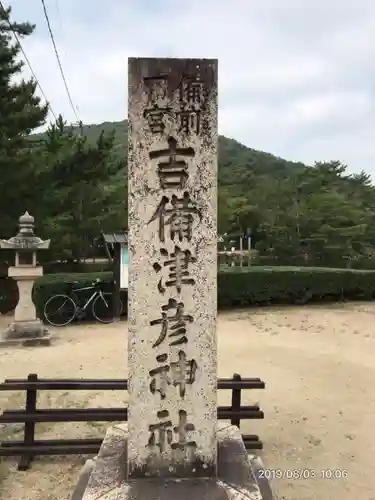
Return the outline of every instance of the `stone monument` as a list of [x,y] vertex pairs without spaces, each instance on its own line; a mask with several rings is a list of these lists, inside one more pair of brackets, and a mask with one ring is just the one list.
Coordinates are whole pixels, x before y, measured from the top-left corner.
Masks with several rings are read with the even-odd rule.
[[128,320],[129,324],[128,357],[129,361],[128,465],[130,477],[146,476],[181,477],[216,477],[217,461],[216,429],[217,409],[216,388],[217,384],[216,353],[217,269],[217,110],[217,61],[205,60],[131,59],[129,69],[129,251],[130,259]]
[[197,59],[178,59],[130,58],[129,63],[129,118],[128,125],[129,217],[128,392],[128,424],[109,427],[96,460],[87,464],[73,497],[82,500],[161,499],[244,499],[259,500],[263,498],[238,428],[227,424],[219,425],[217,421],[217,356],[216,333],[217,297],[217,74],[217,60]]
[[32,298],[32,291],[34,283],[39,277],[43,275],[43,267],[37,266],[36,251],[41,250],[48,249],[50,244],[50,240],[43,241],[34,234],[34,218],[27,211],[19,219],[19,233],[8,240],[0,240],[0,249],[15,250],[15,265],[8,268],[8,276],[16,280],[19,292],[19,301],[15,309],[14,320],[9,326],[3,334],[0,340],[0,345],[10,345],[19,344],[27,346],[34,345],[50,345],[50,337],[41,320],[36,317],[36,310]]

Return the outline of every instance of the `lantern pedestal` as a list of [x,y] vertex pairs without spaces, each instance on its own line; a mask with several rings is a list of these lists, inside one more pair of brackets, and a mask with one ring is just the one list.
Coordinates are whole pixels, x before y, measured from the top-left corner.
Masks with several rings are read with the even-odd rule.
[[37,258],[36,253],[40,250],[47,250],[50,244],[50,240],[44,241],[34,234],[34,218],[27,211],[19,219],[19,231],[17,235],[7,240],[0,239],[0,249],[11,250],[15,250],[15,266],[8,268],[8,276],[14,279],[17,283],[19,291],[19,301],[16,307],[15,312],[14,321],[6,330],[0,338],[0,346],[17,344],[26,346],[43,345],[50,345],[50,335],[40,319],[36,318],[36,310],[32,298],[32,291],[35,280],[43,275],[43,268],[37,265]]
[[19,292],[19,301],[16,307],[14,319],[3,334],[0,343],[2,345],[14,345],[16,344],[25,346],[46,345],[50,345],[51,337],[41,320],[36,317],[36,311],[35,306],[32,300],[32,290],[36,279],[43,275],[43,267],[37,267],[18,266],[8,268],[8,275],[17,281]]

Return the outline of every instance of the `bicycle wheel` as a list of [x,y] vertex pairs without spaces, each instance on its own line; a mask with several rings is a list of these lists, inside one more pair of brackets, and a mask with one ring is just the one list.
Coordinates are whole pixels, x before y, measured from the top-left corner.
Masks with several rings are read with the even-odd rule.
[[69,324],[75,318],[77,306],[76,305],[72,298],[67,295],[60,294],[51,297],[46,303],[44,307],[44,316],[47,322],[56,327],[65,326]]
[[[95,319],[100,322],[106,324],[110,323],[114,321],[113,306],[113,297],[112,293],[106,293],[97,296],[93,302],[92,307],[92,312]],[[123,305],[120,301],[119,310],[117,315],[118,319],[121,315],[123,309]]]

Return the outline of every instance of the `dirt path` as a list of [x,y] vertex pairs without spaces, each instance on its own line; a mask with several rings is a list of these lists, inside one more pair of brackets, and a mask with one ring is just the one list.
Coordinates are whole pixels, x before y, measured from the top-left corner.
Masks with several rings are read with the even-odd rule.
[[[265,413],[265,421],[251,421],[243,423],[243,432],[259,434],[264,443],[263,459],[267,468],[285,471],[308,467],[316,477],[302,480],[285,479],[272,481],[277,498],[292,500],[351,500],[355,498],[375,500],[375,488],[373,459],[375,452],[375,392],[373,388],[375,377],[375,335],[373,327],[375,316],[375,304],[357,304],[348,305],[254,310],[220,314],[218,324],[219,350],[219,377],[231,376],[234,371],[250,377],[261,377],[267,384],[266,391],[249,391],[244,403],[251,404],[259,402]],[[0,379],[25,376],[32,371],[43,377],[123,378],[127,374],[126,323],[116,325],[72,327],[58,330],[59,339],[50,348],[0,350]],[[7,461],[0,465],[0,500],[69,500],[85,457],[38,458],[27,473],[15,472],[15,462]],[[40,402],[41,406],[118,406],[124,403],[124,393],[47,393]],[[38,436],[48,437],[103,436],[106,425],[72,424],[40,424]],[[20,403],[19,393],[0,393],[0,407],[17,407]],[[219,404],[226,404],[230,395],[219,394]],[[332,471],[339,475],[348,475],[343,479],[331,479]],[[1,327],[8,318],[0,318]]]

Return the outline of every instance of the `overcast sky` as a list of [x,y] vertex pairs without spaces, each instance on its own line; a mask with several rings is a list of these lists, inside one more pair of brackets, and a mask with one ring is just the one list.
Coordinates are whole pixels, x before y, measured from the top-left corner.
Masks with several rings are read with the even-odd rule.
[[[127,57],[132,56],[219,58],[219,133],[238,140],[249,147],[272,153],[284,158],[312,164],[316,161],[339,160],[347,164],[350,171],[364,170],[375,175],[375,0],[106,0],[45,0],[60,56],[74,103],[84,124],[123,120],[127,115]],[[54,111],[62,114],[67,121],[75,121],[58,68],[40,0],[2,0],[6,6],[12,5],[14,20],[27,20],[36,24],[36,32],[24,42],[25,51]],[[24,74],[29,77],[30,71],[25,66]]]

